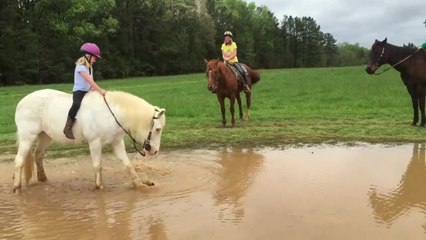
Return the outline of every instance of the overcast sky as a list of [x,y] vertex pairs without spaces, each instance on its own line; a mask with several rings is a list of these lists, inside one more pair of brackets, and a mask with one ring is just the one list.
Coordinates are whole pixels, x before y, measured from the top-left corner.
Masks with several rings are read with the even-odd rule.
[[426,19],[426,0],[246,0],[247,3],[253,2],[258,6],[267,6],[275,15],[280,23],[285,15],[296,17],[312,17],[321,28],[322,33],[331,33],[338,43],[347,42],[352,44],[359,43],[362,47],[370,48],[375,39],[382,40],[387,37],[389,43],[399,46],[409,43],[413,43],[418,46],[426,41],[426,29],[424,22]]

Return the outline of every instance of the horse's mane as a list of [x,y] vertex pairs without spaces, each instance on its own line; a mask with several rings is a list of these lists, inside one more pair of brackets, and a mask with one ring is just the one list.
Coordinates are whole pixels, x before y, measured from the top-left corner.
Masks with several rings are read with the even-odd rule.
[[[119,116],[115,115],[119,120],[123,126],[125,126],[132,131],[138,131],[142,129],[149,131],[149,129],[154,112],[154,106],[142,99],[129,93],[124,92],[120,91],[108,91],[105,96],[112,109],[113,107],[119,110]],[[144,133],[140,132],[135,133],[138,135],[145,135],[145,130]],[[139,136],[144,138],[145,136]]]
[[418,50],[416,49],[418,48],[407,46],[398,46],[388,43],[386,43],[387,48],[388,47],[392,47],[390,48],[397,50],[398,53],[401,54],[405,55],[406,54],[410,54]]

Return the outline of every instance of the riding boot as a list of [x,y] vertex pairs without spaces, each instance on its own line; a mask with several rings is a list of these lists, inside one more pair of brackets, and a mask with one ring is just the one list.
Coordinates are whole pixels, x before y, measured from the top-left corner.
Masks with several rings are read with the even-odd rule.
[[71,139],[75,139],[75,138],[72,132],[72,128],[75,121],[75,119],[73,119],[69,117],[68,116],[63,132],[67,138]]
[[244,92],[249,93],[251,92],[251,90],[247,82],[247,79],[245,74],[243,74],[243,78]]
[[244,92],[249,93],[251,92],[251,90],[248,84],[247,79],[246,71],[241,67],[240,63],[236,62],[235,64],[234,62],[235,67],[237,68],[240,73],[242,77],[243,86],[244,90]]

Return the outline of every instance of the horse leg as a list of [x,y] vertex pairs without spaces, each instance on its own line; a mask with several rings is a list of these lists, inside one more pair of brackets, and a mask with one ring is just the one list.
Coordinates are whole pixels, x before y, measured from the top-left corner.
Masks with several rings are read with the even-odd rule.
[[245,118],[248,122],[250,119],[250,115],[251,99],[251,92],[247,93],[246,94],[246,100],[247,110]]
[[411,85],[406,87],[411,97],[412,102],[413,114],[413,121],[411,125],[414,126],[416,126],[418,121],[418,101],[416,87],[415,85]]
[[38,143],[34,153],[36,165],[37,165],[37,178],[39,182],[43,182],[47,181],[47,178],[44,169],[43,163],[44,155],[45,151],[51,142],[52,140],[44,131],[37,136],[38,140]]
[[31,150],[32,144],[35,139],[36,136],[32,135],[31,135],[27,137],[29,138],[24,140],[20,137],[19,140],[19,145],[16,157],[15,158],[15,165],[14,182],[13,193],[22,191],[21,190],[21,183],[22,171],[25,164],[25,169],[26,183],[28,184],[32,174],[33,159]]
[[102,150],[102,144],[100,140],[95,140],[91,142],[90,141],[89,146],[90,152],[92,160],[93,167],[95,172],[95,189],[103,189],[102,172],[102,162],[101,158]]
[[146,174],[143,174],[143,178],[142,180],[138,174],[137,174],[135,169],[133,165],[129,159],[127,154],[125,150],[125,146],[124,141],[125,140],[121,139],[120,140],[111,144],[113,151],[117,158],[119,158],[127,168],[131,176],[133,183],[134,187],[144,184],[148,186],[154,186],[155,184],[149,180]]
[[241,121],[243,118],[242,106],[240,94],[238,93],[237,92],[236,97],[239,108],[239,117]]
[[235,96],[231,96],[230,99],[230,105],[231,121],[231,127],[233,128],[235,125],[235,121],[234,114],[235,110],[234,108],[235,100]]
[[419,107],[421,114],[421,120],[420,125],[421,127],[425,127],[425,121],[426,123],[425,114],[425,88],[423,86],[419,86],[418,89],[418,93],[417,98],[418,96]]
[[217,95],[217,98],[220,104],[222,117],[222,127],[223,129],[226,125],[225,110],[224,97],[222,96]]

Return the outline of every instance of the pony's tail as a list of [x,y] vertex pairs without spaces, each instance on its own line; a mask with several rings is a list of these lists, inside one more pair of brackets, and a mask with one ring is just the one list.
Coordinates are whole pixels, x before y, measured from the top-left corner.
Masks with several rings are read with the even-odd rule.
[[25,180],[26,185],[28,186],[29,182],[32,177],[34,169],[34,156],[32,151],[30,150],[28,153],[24,162],[24,166]]
[[253,85],[259,81],[260,81],[260,75],[259,71],[255,70],[251,70],[250,74],[252,83]]

